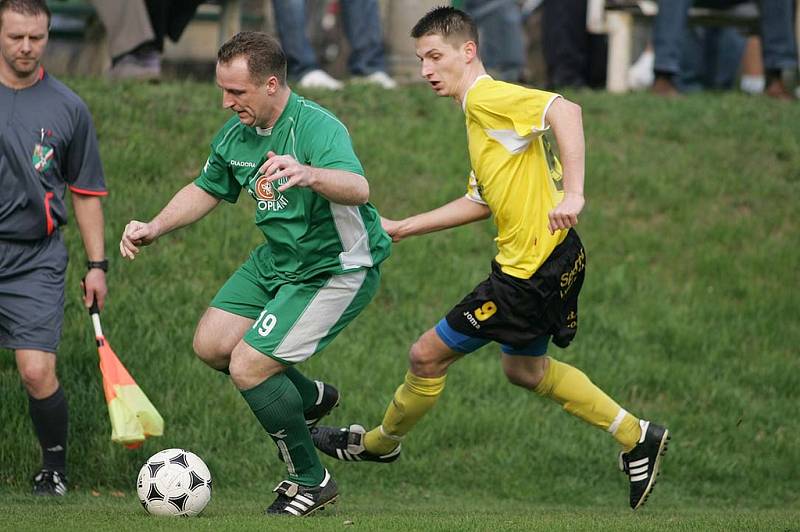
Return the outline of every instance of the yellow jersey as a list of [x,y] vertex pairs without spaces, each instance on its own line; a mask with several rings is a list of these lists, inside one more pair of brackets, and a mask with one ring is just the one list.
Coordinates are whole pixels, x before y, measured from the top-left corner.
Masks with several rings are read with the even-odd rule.
[[496,244],[499,249],[495,259],[505,273],[518,278],[530,278],[566,236],[567,231],[562,230],[550,235],[548,213],[562,200],[561,181],[561,166],[544,135],[549,126],[545,125],[545,115],[550,105],[560,95],[498,81],[486,75],[478,77],[467,91],[463,102],[472,172],[468,180],[466,198],[487,205],[492,212],[497,230]]

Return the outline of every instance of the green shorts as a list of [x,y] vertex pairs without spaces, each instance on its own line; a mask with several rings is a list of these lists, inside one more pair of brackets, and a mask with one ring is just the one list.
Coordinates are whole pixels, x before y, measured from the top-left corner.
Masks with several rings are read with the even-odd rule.
[[377,266],[348,273],[328,276],[322,275],[303,281],[290,281],[277,277],[269,268],[257,263],[251,256],[225,283],[211,302],[210,306],[241,316],[256,320],[245,334],[243,340],[254,349],[288,366],[304,361],[323,349],[366,307],[377,291],[380,279],[380,272]]

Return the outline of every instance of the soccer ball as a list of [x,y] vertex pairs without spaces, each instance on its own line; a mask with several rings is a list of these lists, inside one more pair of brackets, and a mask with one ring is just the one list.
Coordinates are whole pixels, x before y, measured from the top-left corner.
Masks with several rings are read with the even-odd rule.
[[154,515],[185,516],[196,516],[205,508],[211,497],[211,488],[212,482],[209,470],[205,463],[195,454],[186,450],[173,448],[160,451],[148,459],[139,472],[137,483],[137,491],[140,502],[147,512]]

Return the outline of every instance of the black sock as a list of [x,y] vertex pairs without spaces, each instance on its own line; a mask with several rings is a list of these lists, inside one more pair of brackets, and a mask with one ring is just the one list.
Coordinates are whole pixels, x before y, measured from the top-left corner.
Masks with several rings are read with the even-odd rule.
[[43,468],[64,473],[66,468],[66,457],[68,422],[68,404],[62,387],[59,386],[55,393],[45,399],[36,399],[29,395],[29,409],[35,432],[42,448]]

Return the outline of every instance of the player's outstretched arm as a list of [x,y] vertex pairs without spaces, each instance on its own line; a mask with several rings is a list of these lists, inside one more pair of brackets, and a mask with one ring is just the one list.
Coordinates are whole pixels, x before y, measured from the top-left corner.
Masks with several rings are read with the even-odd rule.
[[567,229],[578,224],[578,217],[584,206],[585,144],[581,108],[576,104],[562,98],[557,98],[548,109],[546,119],[554,133],[559,149],[563,172],[563,182],[564,198],[549,214],[549,229],[552,234],[557,230]]
[[123,257],[133,260],[140,251],[140,247],[148,245],[164,234],[199,220],[214,208],[221,201],[192,183],[180,190],[156,217],[148,223],[132,220],[126,226],[120,242],[120,252]]
[[382,217],[382,225],[385,231],[391,236],[393,241],[397,242],[407,237],[424,234],[462,225],[487,218],[492,214],[489,207],[484,204],[473,201],[465,197],[461,197],[436,209],[401,220],[392,220]]

